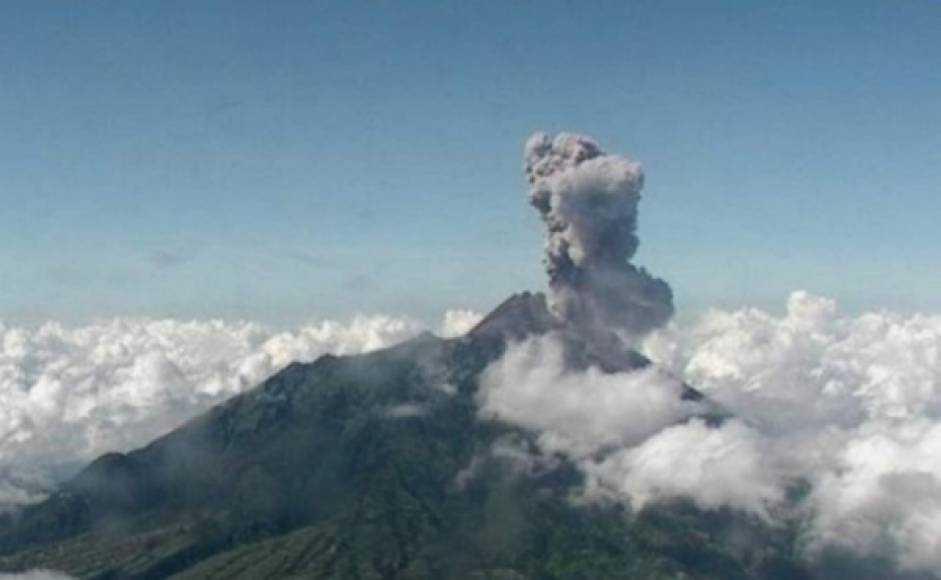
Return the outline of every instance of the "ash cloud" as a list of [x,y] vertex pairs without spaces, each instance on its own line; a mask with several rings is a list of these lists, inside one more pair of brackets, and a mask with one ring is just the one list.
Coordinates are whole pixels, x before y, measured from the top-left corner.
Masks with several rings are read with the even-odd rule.
[[639,246],[637,234],[638,206],[644,181],[643,168],[636,162],[623,157],[607,154],[590,138],[564,132],[553,138],[541,132],[530,137],[525,146],[525,173],[530,185],[529,200],[545,222],[547,229],[545,264],[549,280],[549,303],[553,312],[567,328],[574,329],[586,339],[599,346],[618,339],[630,342],[667,322],[674,313],[672,292],[668,284],[629,262]]
[[638,249],[637,224],[644,175],[638,162],[605,153],[589,138],[563,132],[553,138],[539,132],[526,141],[525,172],[530,184],[529,201],[539,212],[547,228],[545,263],[549,279],[548,304],[558,323],[551,331],[510,344],[503,357],[484,371],[478,396],[480,416],[513,422],[537,433],[540,450],[548,455],[563,454],[587,474],[586,498],[620,497],[638,509],[651,502],[677,497],[688,497],[704,508],[732,507],[769,520],[772,506],[784,497],[773,465],[765,459],[766,445],[760,434],[744,421],[730,418],[718,426],[705,419],[727,414],[709,398],[693,397],[678,376],[628,349],[639,345],[645,336],[667,323],[673,314],[672,292],[668,284],[629,262]]

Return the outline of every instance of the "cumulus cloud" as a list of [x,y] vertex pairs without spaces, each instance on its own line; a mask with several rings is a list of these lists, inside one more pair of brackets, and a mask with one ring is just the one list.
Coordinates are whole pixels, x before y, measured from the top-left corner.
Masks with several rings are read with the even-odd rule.
[[484,316],[480,313],[466,309],[452,309],[445,312],[444,318],[441,328],[441,336],[448,338],[462,336],[472,329]]
[[[800,518],[807,554],[811,558],[826,546],[839,546],[862,554],[891,557],[904,569],[927,571],[941,569],[941,378],[941,317],[880,312],[841,317],[834,301],[797,291],[788,298],[786,312],[779,316],[752,307],[733,311],[711,310],[689,326],[670,326],[647,337],[642,348],[656,365],[622,374],[566,369],[560,343],[552,334],[515,344],[484,373],[479,396],[481,415],[515,423],[533,431],[544,455],[565,454],[586,473],[586,497],[618,497],[635,508],[681,496],[706,509],[728,507],[772,520],[777,514]],[[681,385],[680,376],[735,416],[716,426],[696,417],[706,404],[680,400]],[[809,492],[797,503],[784,499],[795,482],[808,486]]]
[[553,138],[543,133],[536,133],[526,142],[524,170],[530,185],[529,202],[539,213],[547,227],[545,263],[549,279],[549,300],[551,309],[568,327],[580,333],[583,339],[602,348],[617,337],[630,341],[665,323],[673,314],[672,291],[666,282],[629,263],[639,244],[636,233],[639,200],[644,178],[640,164],[627,158],[605,154],[596,143],[587,137],[562,132]]
[[126,450],[142,445],[214,405],[258,383],[292,361],[310,361],[325,353],[346,354],[371,350],[398,342],[423,330],[422,325],[412,320],[383,316],[358,316],[347,322],[325,321],[288,332],[275,332],[254,322],[241,322],[115,319],[80,327],[68,327],[53,322],[34,329],[0,326],[0,507],[30,503],[42,498],[55,482],[55,468],[71,464],[74,468],[105,451]]
[[708,424],[702,417],[715,417],[719,410],[709,401],[686,398],[684,384],[661,367],[651,365],[628,372],[610,373],[591,367],[576,370],[566,366],[563,341],[555,334],[533,337],[509,346],[507,353],[484,372],[478,397],[480,415],[513,423],[535,432],[540,450],[546,455],[562,454],[577,464],[588,477],[585,493],[590,500],[602,497],[624,498],[637,510],[653,501],[688,496],[704,508],[733,507],[768,518],[768,508],[783,497],[773,470],[764,459],[765,443],[759,434],[740,420],[728,420],[720,426]]
[[734,508],[770,520],[769,507],[776,505],[784,498],[774,466],[766,459],[767,445],[759,433],[738,419],[729,420],[718,426],[711,426],[701,419],[693,419],[686,423],[666,427],[634,447],[623,448],[598,462],[583,464],[590,478],[588,487],[629,498],[633,508],[641,509],[649,503],[666,499],[689,498],[703,509]]
[[[785,314],[779,317],[753,307],[732,311],[712,310],[690,327],[665,329],[646,339],[645,352],[742,418],[762,440],[754,443],[774,466],[762,471],[802,478],[811,488],[801,508],[807,513],[806,534],[810,553],[832,544],[863,553],[894,557],[902,568],[922,570],[941,569],[941,440],[941,316],[911,315],[877,312],[851,317],[840,316],[834,301],[797,291],[789,297]],[[756,485],[761,479],[744,476],[742,485]]]
[[639,443],[665,427],[702,410],[699,403],[683,399],[683,384],[654,366],[628,373],[608,374],[593,367],[583,370],[567,369],[563,343],[555,334],[549,334],[530,338],[510,346],[506,354],[484,372],[478,396],[481,414],[521,425],[540,433],[541,446],[550,452],[559,451],[578,458],[590,457],[606,449],[619,448]]

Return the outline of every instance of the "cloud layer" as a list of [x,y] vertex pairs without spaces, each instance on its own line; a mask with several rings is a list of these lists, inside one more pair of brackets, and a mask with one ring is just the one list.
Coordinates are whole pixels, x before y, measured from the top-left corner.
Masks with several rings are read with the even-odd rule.
[[941,316],[906,316],[883,312],[841,318],[833,301],[798,291],[790,295],[784,316],[774,316],[757,309],[709,312],[693,329],[670,329],[648,341],[649,352],[759,429],[781,471],[805,478],[812,486],[806,507],[812,515],[808,530],[811,550],[825,544],[838,544],[864,553],[897,556],[902,567],[928,570],[941,568],[941,453]]
[[[799,480],[808,483],[810,492],[798,507],[808,556],[827,544],[896,558],[904,569],[934,570],[941,567],[941,359],[941,316],[903,315],[887,312],[842,317],[831,300],[795,291],[781,316],[751,307],[733,311],[711,310],[690,326],[670,326],[647,337],[642,349],[659,367],[612,375],[593,370],[574,371],[564,368],[562,346],[550,335],[519,344],[485,373],[480,392],[481,411],[536,431],[544,454],[563,453],[574,459],[588,476],[587,496],[621,498],[636,507],[673,497],[688,497],[704,508],[731,507],[772,519],[785,508],[785,489]],[[276,332],[249,322],[146,320],[112,320],[77,328],[51,323],[35,329],[0,327],[0,502],[8,506],[37,500],[51,482],[50,466],[85,461],[104,451],[136,447],[215,404],[255,384],[292,360],[311,360],[326,352],[353,353],[389,345],[422,330],[422,324],[399,318],[372,315],[342,323],[327,321],[288,332]],[[680,399],[682,378],[737,416],[716,429],[693,417],[709,411],[700,404]],[[473,325],[479,315],[457,310],[447,315],[441,333],[456,335]],[[410,413],[414,409],[389,409],[392,417]]]
[[[588,496],[618,497],[636,507],[676,496],[688,497],[704,508],[731,507],[770,519],[783,514],[802,520],[803,543],[810,558],[825,546],[840,546],[862,554],[890,556],[904,569],[935,570],[941,568],[941,380],[941,317],[880,312],[840,317],[834,301],[794,291],[782,316],[751,308],[732,311],[712,310],[691,326],[669,326],[646,338],[643,351],[663,370],[644,370],[605,376],[591,370],[577,374],[560,370],[557,353],[541,339],[514,346],[505,358],[489,370],[481,393],[482,413],[515,422],[540,433],[539,443],[546,453],[564,452],[574,459],[588,476]],[[715,429],[699,419],[686,419],[695,412],[656,392],[657,388],[674,397],[677,381],[679,376],[736,415]],[[809,495],[796,505],[785,500],[787,490],[799,482],[809,485]]]
[[481,416],[515,423],[536,433],[541,451],[547,457],[560,453],[576,463],[588,477],[586,491],[587,498],[622,498],[638,509],[650,502],[677,497],[690,497],[703,508],[733,507],[768,518],[768,506],[782,499],[776,480],[763,457],[765,445],[758,433],[739,419],[729,420],[718,426],[707,424],[707,417],[715,417],[720,411],[711,401],[684,398],[684,384],[657,364],[628,372],[608,373],[595,368],[573,369],[566,367],[563,340],[556,334],[533,337],[510,346],[506,354],[483,373],[478,399]]
[[[417,321],[386,316],[358,316],[348,322],[325,321],[288,332],[275,332],[257,323],[239,322],[115,319],[73,329],[53,322],[34,329],[0,326],[0,508],[39,500],[54,481],[57,468],[77,466],[106,451],[126,450],[142,445],[214,405],[258,383],[292,361],[310,361],[325,353],[344,354],[372,350],[403,340],[424,329]],[[451,335],[461,334],[480,317],[471,311],[461,310],[446,313],[441,333]]]

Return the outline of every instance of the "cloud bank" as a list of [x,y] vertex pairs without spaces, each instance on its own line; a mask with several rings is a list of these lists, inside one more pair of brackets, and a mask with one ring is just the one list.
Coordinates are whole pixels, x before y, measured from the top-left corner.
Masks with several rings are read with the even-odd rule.
[[[0,323],[0,509],[40,500],[54,483],[58,471],[60,475],[106,451],[133,449],[172,429],[214,405],[257,384],[292,361],[310,361],[325,353],[345,354],[362,352],[393,344],[424,330],[424,325],[412,320],[381,315],[356,317],[348,322],[326,321],[287,332],[275,332],[258,323],[242,322],[114,319],[76,328],[51,322],[35,329],[7,327]],[[447,312],[440,332],[451,335],[459,334],[480,317],[468,310]]]
[[704,508],[732,507],[769,518],[767,507],[781,499],[781,494],[763,456],[765,446],[758,433],[739,419],[727,420],[719,426],[707,423],[705,418],[718,416],[719,410],[712,401],[684,398],[684,385],[676,376],[656,365],[620,373],[604,372],[595,367],[575,370],[566,366],[563,341],[555,334],[530,338],[510,346],[505,355],[484,372],[478,397],[481,416],[515,423],[535,433],[541,451],[547,458],[560,453],[576,463],[589,478],[585,492],[588,499],[610,498],[623,499],[638,509],[653,501],[687,496]]
[[863,553],[896,556],[903,568],[927,570],[941,569],[941,451],[941,316],[904,316],[887,312],[869,313],[854,317],[839,317],[834,301],[797,291],[788,298],[786,314],[777,317],[757,309],[709,312],[700,323],[689,329],[669,329],[647,341],[649,353],[755,426],[782,471],[803,477],[812,487],[805,506],[812,515],[807,530],[811,550],[833,543]]
[[[687,497],[705,509],[724,507],[745,511],[768,520],[783,516],[801,521],[802,544],[810,558],[829,545],[894,559],[902,569],[928,571],[941,569],[941,378],[941,317],[877,312],[841,317],[833,300],[794,291],[780,316],[755,308],[709,311],[693,324],[663,328],[644,340],[643,350],[660,368],[615,374],[563,370],[551,338],[536,338],[512,347],[505,358],[487,371],[481,390],[481,412],[534,429],[544,454],[565,453],[587,474],[586,497],[618,498],[636,508],[676,497]],[[736,416],[717,428],[693,417],[697,409],[675,400],[677,380],[679,376]],[[810,487],[808,495],[797,503],[787,500],[787,491],[800,482]]]

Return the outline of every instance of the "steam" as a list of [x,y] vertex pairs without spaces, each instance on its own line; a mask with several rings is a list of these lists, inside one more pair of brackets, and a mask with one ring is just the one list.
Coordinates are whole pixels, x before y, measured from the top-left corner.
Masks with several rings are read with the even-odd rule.
[[549,279],[549,300],[552,311],[567,327],[580,333],[583,338],[600,346],[617,338],[630,342],[665,323],[673,314],[672,292],[668,284],[630,263],[638,247],[637,228],[638,205],[644,178],[640,164],[626,158],[605,154],[596,143],[586,137],[565,133],[552,138],[543,133],[535,133],[527,142],[525,148],[525,172],[530,184],[529,201],[540,214],[547,227],[545,263]]

